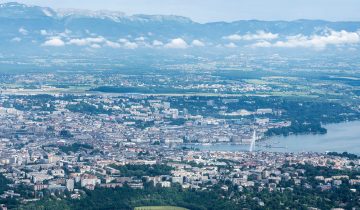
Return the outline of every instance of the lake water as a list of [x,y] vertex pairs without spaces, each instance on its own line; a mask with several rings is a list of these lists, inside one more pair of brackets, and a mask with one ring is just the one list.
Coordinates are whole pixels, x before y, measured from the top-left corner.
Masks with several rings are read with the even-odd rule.
[[[356,121],[352,122],[348,122],[336,124],[330,124],[325,126],[329,132],[324,135],[293,135],[285,137],[281,136],[278,136],[256,143],[256,150],[264,151],[285,152],[324,152],[328,151],[343,152],[348,152],[360,155],[360,121]],[[249,145],[216,144],[214,145],[191,145],[192,147],[202,149],[200,150],[221,151],[249,151]]]

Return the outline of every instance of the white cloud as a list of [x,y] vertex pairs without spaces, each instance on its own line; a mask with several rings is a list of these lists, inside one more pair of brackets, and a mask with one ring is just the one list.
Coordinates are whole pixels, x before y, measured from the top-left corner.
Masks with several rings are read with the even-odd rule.
[[305,35],[288,36],[285,41],[278,41],[274,43],[266,42],[268,43],[262,42],[258,42],[251,46],[256,47],[269,47],[290,48],[314,48],[320,50],[325,48],[330,45],[338,46],[343,45],[347,45],[356,44],[360,43],[360,31],[356,32],[348,32],[344,30],[340,31],[335,31],[331,30],[322,35],[303,36]]
[[52,12],[45,8],[41,10],[43,11],[43,12],[46,16],[51,17],[53,16]]
[[100,36],[101,37],[96,37],[86,38],[85,40],[90,43],[102,43],[106,41],[106,39],[105,38]]
[[137,43],[129,41],[130,40],[124,39],[120,39],[116,42],[108,40],[103,37],[99,36],[100,37],[93,37],[78,39],[72,39],[67,42],[68,45],[84,46],[88,46],[92,48],[100,48],[104,46],[114,48],[119,48],[134,49],[138,48],[139,45]]
[[181,38],[177,38],[172,40],[164,46],[166,47],[164,48],[180,49],[185,49],[189,47],[187,43]]
[[248,34],[243,37],[245,41],[246,40],[271,40],[279,38],[279,35],[278,34],[274,34],[270,32],[268,33],[267,33],[263,31],[260,31],[256,34]]
[[106,46],[113,48],[121,48],[121,45],[119,43],[110,41],[107,40],[105,43]]
[[252,45],[252,47],[271,47],[272,45],[273,44],[267,41],[261,41],[259,42],[258,42]]
[[41,44],[44,46],[56,47],[60,47],[65,45],[65,42],[59,38],[58,37],[54,37]]
[[137,43],[129,41],[128,39],[122,38],[117,41],[120,42],[124,48],[129,49],[135,49],[139,47]]
[[135,41],[145,41],[146,38],[142,36],[137,38],[136,37]]
[[89,47],[97,49],[102,47],[100,46],[102,45],[97,44],[93,44]]
[[204,43],[199,40],[193,40],[192,42],[192,46],[199,47],[203,47],[206,45]]
[[158,40],[154,40],[152,43],[153,46],[163,46],[164,45],[163,42],[162,42]]
[[242,40],[242,36],[237,34],[232,34],[234,35],[231,35],[223,37],[223,39],[231,40],[234,41],[238,41]]
[[128,41],[128,40],[124,38],[120,38],[118,41],[118,42],[123,43],[129,42]]
[[19,28],[18,32],[23,35],[27,35],[28,33],[28,32],[25,28],[21,27],[22,28]]
[[126,42],[125,44],[124,42],[124,47],[127,49],[134,49],[138,48],[138,44],[137,44],[133,42]]
[[72,32],[71,30],[67,29],[64,30],[66,31],[57,34],[57,36],[59,36],[65,38],[69,38]]
[[85,38],[77,39],[79,38],[69,40],[67,44],[71,45],[84,46],[90,46],[94,44],[100,44],[105,43],[108,41],[105,38],[101,37],[88,37],[90,38]]
[[50,34],[45,30],[40,30],[40,34],[44,36],[46,36]]
[[85,46],[89,44],[86,40],[87,39],[71,39],[68,43],[68,44],[73,45],[81,46]]
[[137,45],[137,47],[152,47],[152,45],[146,41],[147,39],[146,37],[140,36],[142,37],[135,38],[135,42]]
[[15,38],[11,39],[11,42],[21,42],[22,39],[18,37],[13,37]]
[[225,47],[230,48],[235,48],[238,46],[234,43],[232,42],[227,44],[226,43]]
[[270,32],[266,33],[268,32],[263,31],[259,31],[255,34],[247,34],[243,35],[235,34],[223,37],[223,39],[229,40],[232,41],[238,41],[245,40],[243,41],[260,40],[271,40],[276,39],[280,36],[278,34],[274,34]]

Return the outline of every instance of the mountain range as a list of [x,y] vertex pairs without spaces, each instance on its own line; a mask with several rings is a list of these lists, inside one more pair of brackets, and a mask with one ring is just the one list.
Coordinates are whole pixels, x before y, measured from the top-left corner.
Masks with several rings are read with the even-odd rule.
[[46,50],[55,48],[62,49],[95,49],[105,48],[119,50],[131,50],[147,48],[156,49],[174,49],[181,50],[205,47],[211,47],[225,49],[233,49],[246,48],[250,49],[261,48],[300,48],[321,50],[331,47],[342,47],[347,46],[352,49],[357,49],[360,42],[360,22],[333,22],[321,20],[268,21],[254,20],[243,20],[232,22],[197,23],[186,17],[163,15],[136,15],[128,16],[121,12],[109,11],[63,10],[56,10],[51,8],[27,5],[14,2],[0,4],[0,52],[11,50],[37,49]]

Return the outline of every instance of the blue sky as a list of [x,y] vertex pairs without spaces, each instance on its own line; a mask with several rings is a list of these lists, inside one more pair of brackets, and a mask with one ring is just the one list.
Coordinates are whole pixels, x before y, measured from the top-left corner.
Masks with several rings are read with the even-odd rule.
[[[246,19],[275,20],[313,19],[322,19],[335,21],[346,20],[360,20],[360,0],[19,0],[19,2],[44,6],[49,6],[55,8],[72,8],[96,10],[102,9],[123,11],[127,14],[171,14],[189,17],[198,22],[225,21],[230,21]],[[8,2],[10,0],[0,0],[0,3]]]

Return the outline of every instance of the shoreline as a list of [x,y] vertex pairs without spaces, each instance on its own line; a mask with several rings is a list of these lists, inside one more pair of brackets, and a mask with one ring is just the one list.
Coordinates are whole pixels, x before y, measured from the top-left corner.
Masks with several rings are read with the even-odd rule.
[[[334,152],[348,152],[353,154],[360,155],[360,130],[355,128],[360,127],[360,119],[355,121],[349,121],[338,123],[333,123],[325,125],[328,130],[328,133],[323,135],[317,134],[294,135],[286,136],[282,136],[266,137],[256,141],[256,145],[257,151],[279,152],[286,153],[317,152],[324,153],[329,151]],[[199,148],[200,150],[219,151],[248,151],[250,144],[236,144],[229,142],[223,143],[214,143],[205,145],[200,143],[182,144],[184,146]]]

